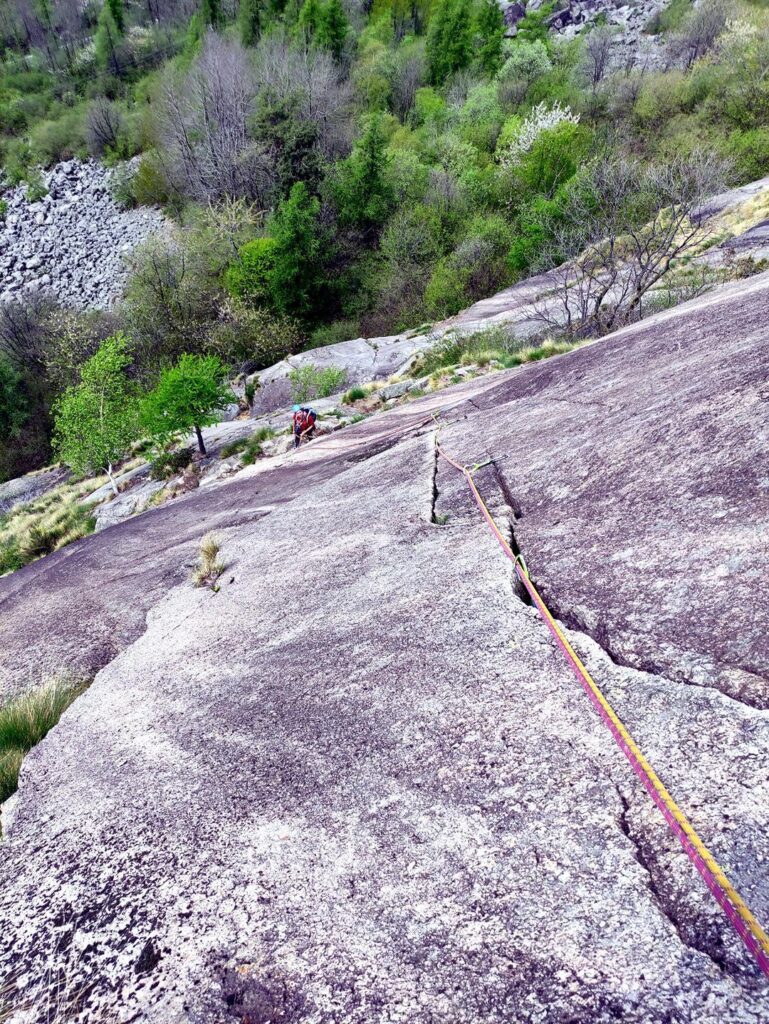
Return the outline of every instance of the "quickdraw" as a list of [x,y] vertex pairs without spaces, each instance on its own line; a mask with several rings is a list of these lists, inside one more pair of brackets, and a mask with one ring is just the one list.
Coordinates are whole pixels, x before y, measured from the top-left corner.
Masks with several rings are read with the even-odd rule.
[[480,493],[473,477],[476,470],[490,463],[490,459],[469,468],[458,463],[444,452],[436,438],[436,450],[453,468],[464,475],[483,516],[506,555],[512,562],[516,573],[588,696],[651,797],[662,813],[687,854],[746,946],[756,959],[763,973],[769,977],[769,938],[672,797],[619,718],[577,654],[535,587],[522,557],[514,552],[498,527]]

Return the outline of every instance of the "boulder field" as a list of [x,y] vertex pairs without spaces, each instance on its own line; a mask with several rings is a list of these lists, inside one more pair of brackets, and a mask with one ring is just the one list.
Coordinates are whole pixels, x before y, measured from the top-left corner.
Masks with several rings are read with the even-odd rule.
[[[24,762],[18,794],[3,811],[0,851],[0,955],[11,1022],[43,1021],[52,990],[71,1021],[209,1024],[272,1022],[453,1024],[758,1023],[769,1016],[769,988],[579,687],[534,609],[525,602],[459,474],[436,456],[435,438],[462,463],[492,461],[477,473],[478,488],[526,558],[533,578],[638,743],[760,921],[769,922],[769,590],[768,372],[769,274],[728,287],[561,357],[473,381],[407,404],[83,540],[0,581],[0,678],[6,691],[62,668],[97,673],[90,688]],[[218,532],[226,565],[219,593],[193,588],[188,577],[203,532]]]

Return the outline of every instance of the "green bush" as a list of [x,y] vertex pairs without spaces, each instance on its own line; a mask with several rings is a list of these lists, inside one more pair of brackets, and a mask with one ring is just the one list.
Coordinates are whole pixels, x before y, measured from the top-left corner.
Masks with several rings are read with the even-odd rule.
[[145,154],[140,161],[138,168],[133,178],[132,187],[133,196],[136,204],[148,206],[165,206],[170,204],[172,195],[166,176],[153,154]]
[[425,290],[425,307],[429,314],[438,319],[444,319],[454,315],[468,304],[468,295],[464,278],[461,270],[449,257],[438,262],[435,267]]
[[314,398],[322,398],[327,397],[341,390],[346,382],[347,374],[345,370],[337,367],[329,367],[321,369],[309,364],[290,371],[288,379],[291,385],[292,401],[298,404],[302,404]]
[[324,347],[360,337],[360,324],[358,320],[350,319],[345,319],[314,329],[310,336],[308,348]]
[[731,134],[725,147],[726,153],[734,160],[735,170],[740,180],[755,180],[769,174],[769,127],[764,127],[744,132],[735,131]]
[[123,209],[130,209],[136,206],[136,200],[134,188],[135,173],[125,164],[120,164],[112,170],[109,180],[109,191],[116,204]]
[[25,193],[28,202],[33,203],[37,202],[43,198],[48,194],[48,189],[44,182],[42,175],[37,169],[27,173]]
[[667,6],[653,15],[644,30],[648,34],[667,34],[677,31],[683,24],[686,18],[692,9],[692,0],[670,0]]
[[634,117],[639,126],[644,129],[658,128],[669,121],[685,107],[687,80],[685,73],[677,69],[648,75],[644,78],[642,87],[634,107]]
[[503,114],[498,100],[496,84],[489,83],[475,86],[469,93],[467,98],[459,113],[458,128],[460,137],[482,151],[493,153],[503,121]]
[[225,277],[226,286],[230,294],[242,299],[246,299],[257,304],[269,300],[271,274],[275,265],[275,240],[269,237],[262,237],[248,242],[240,248],[237,261],[228,267]]
[[193,453],[191,447],[183,447],[179,449],[162,453],[150,462],[150,478],[157,481],[166,480],[182,472],[191,462]]
[[34,126],[29,133],[29,142],[33,161],[47,167],[55,163],[78,156],[86,157],[87,151],[83,111],[79,108],[64,111],[57,119],[44,121]]
[[364,387],[360,386],[354,386],[347,391],[342,397],[342,403],[348,405],[366,398],[368,393]]

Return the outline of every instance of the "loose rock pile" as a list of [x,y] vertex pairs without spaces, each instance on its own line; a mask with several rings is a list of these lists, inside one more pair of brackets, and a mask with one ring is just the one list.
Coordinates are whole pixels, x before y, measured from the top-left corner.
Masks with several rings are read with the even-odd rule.
[[32,293],[44,292],[57,298],[62,304],[77,308],[110,308],[122,295],[128,272],[123,256],[164,227],[165,220],[160,211],[151,208],[121,209],[110,194],[110,179],[113,172],[97,163],[72,160],[58,165],[42,176],[49,193],[37,202],[28,201],[24,186],[8,190],[3,197],[7,205],[6,218],[0,220],[0,302],[19,300]]
[[[642,66],[656,66],[662,62],[662,49],[656,37],[643,34],[644,30],[654,16],[667,5],[665,0],[558,0],[554,12],[546,19],[549,29],[569,40],[600,19],[617,32],[614,47],[614,64],[618,66],[629,63]],[[526,13],[538,10],[546,0],[529,0],[525,4],[516,0],[504,0],[501,4],[507,28],[507,35],[511,38],[516,35],[518,23]]]

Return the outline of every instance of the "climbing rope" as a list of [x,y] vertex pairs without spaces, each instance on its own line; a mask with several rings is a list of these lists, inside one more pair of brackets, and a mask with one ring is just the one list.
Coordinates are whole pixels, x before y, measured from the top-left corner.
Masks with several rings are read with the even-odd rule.
[[436,439],[436,448],[441,457],[464,476],[482,514],[504,552],[513,564],[516,573],[588,696],[654,802],[661,811],[685,851],[744,943],[756,959],[762,971],[769,977],[769,938],[661,781],[605,697],[543,601],[531,579],[522,556],[516,555],[498,527],[479,491],[474,479],[474,473],[492,460],[469,467],[459,464],[444,451]]

